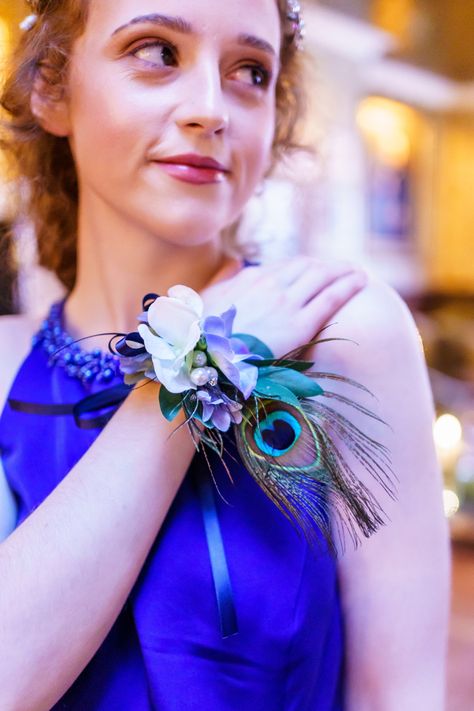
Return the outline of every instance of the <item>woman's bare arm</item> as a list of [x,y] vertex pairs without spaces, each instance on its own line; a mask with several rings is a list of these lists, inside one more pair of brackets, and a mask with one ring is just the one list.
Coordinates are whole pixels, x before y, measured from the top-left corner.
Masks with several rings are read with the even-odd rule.
[[[340,560],[340,579],[347,638],[347,711],[418,711],[422,708],[439,711],[444,708],[445,662],[449,601],[449,547],[447,527],[442,508],[442,482],[432,438],[433,405],[420,339],[407,308],[393,292],[382,285],[373,283],[345,306],[336,317],[337,325],[325,334],[354,339],[359,345],[340,343],[321,345],[316,352],[318,366],[340,372],[364,384],[376,395],[378,402],[369,399],[364,403],[389,423],[391,429],[357,418],[363,430],[390,446],[394,469],[399,479],[397,502],[383,497],[363,471],[354,464],[357,473],[379,496],[391,521],[356,551],[348,551]],[[354,413],[347,412],[354,422]]]
[[98,649],[121,610],[143,564],[193,456],[194,446],[187,430],[183,427],[169,442],[168,437],[177,423],[170,424],[160,415],[156,400],[158,389],[154,383],[132,393],[88,451],[69,474],[23,524],[0,545],[0,566],[2,582],[0,589],[0,706],[4,711],[48,709],[63,695]]
[[[195,450],[188,433],[184,428],[168,442],[168,437],[178,422],[170,424],[161,416],[157,403],[158,386],[151,383],[133,393],[72,471],[22,525],[12,532],[16,515],[13,498],[5,480],[0,490],[0,525],[5,539],[0,546],[0,708],[5,711],[48,710],[69,688],[99,647],[122,608],[187,469]],[[28,351],[38,323],[24,316],[0,318],[0,405],[2,409],[15,374]]]
[[[96,652],[120,612],[144,562],[194,454],[194,446],[186,427],[167,439],[179,422],[167,423],[161,415],[157,403],[157,386],[150,384],[132,393],[83,457],[46,499],[0,546],[0,709],[7,711],[39,711],[50,708],[67,690]],[[206,298],[210,313],[217,313],[223,305],[235,303],[239,311],[239,327],[264,339],[272,337],[278,347],[293,348],[309,339],[338,308],[362,288],[364,282],[357,275],[353,278],[346,267],[324,266],[311,260],[297,258],[275,266],[245,270],[228,281],[214,283]],[[317,276],[317,287],[309,283],[308,270]]]

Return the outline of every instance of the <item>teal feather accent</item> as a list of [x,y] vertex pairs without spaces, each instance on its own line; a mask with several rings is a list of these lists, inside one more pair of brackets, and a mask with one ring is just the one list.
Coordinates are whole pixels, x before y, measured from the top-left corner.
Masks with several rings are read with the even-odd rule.
[[[254,403],[245,410],[243,423],[235,429],[239,454],[247,469],[264,491],[286,517],[303,533],[310,544],[320,545],[319,529],[333,553],[344,550],[347,533],[356,547],[360,542],[360,533],[367,537],[373,534],[384,522],[383,512],[372,490],[360,481],[336,442],[342,443],[354,458],[389,495],[394,498],[393,475],[388,451],[385,446],[371,439],[345,417],[318,398],[301,399],[298,409],[283,402],[255,398]],[[293,430],[293,440],[289,446],[266,445],[261,432],[277,421],[290,423]],[[350,405],[367,416],[379,419],[365,408],[341,396],[325,392],[324,397],[333,397]]]
[[302,428],[299,422],[289,411],[281,410],[274,410],[261,421],[254,431],[254,439],[261,452],[272,457],[280,457],[289,452],[297,445],[301,435]]
[[[316,339],[278,359],[272,358],[265,345],[252,337],[239,335],[265,360],[253,360],[259,371],[257,385],[250,398],[243,403],[242,422],[233,427],[238,454],[250,474],[268,497],[306,539],[311,546],[318,548],[325,542],[331,552],[336,555],[345,550],[348,537],[357,548],[362,536],[369,537],[387,522],[376,491],[392,499],[396,498],[396,475],[392,470],[389,448],[368,435],[329,402],[342,405],[346,412],[352,410],[360,420],[370,419],[387,426],[379,416],[353,398],[323,388],[320,382],[329,381],[338,382],[363,394],[374,397],[363,385],[344,376],[312,370],[314,363],[299,358],[304,348],[327,341],[348,339]],[[188,425],[195,436],[196,446],[198,441],[218,454],[231,480],[232,476],[223,457],[226,450],[222,433],[212,428],[198,431],[190,404],[183,403],[189,418]],[[362,481],[355,471],[356,466],[368,474],[370,486]]]
[[[367,418],[371,418],[386,425],[378,416],[359,403],[345,396],[322,389],[323,396],[298,399],[298,405],[282,401],[275,392],[275,397],[259,396],[256,391],[245,404],[242,423],[233,427],[239,456],[250,474],[269,498],[304,537],[313,548],[320,548],[323,540],[334,555],[344,552],[348,536],[355,548],[360,544],[361,536],[369,537],[386,523],[384,513],[372,488],[378,488],[394,500],[396,494],[395,485],[396,477],[391,467],[390,454],[386,446],[367,435],[344,415],[328,404],[327,400],[338,402]],[[198,433],[202,443],[216,452],[221,459],[231,480],[232,476],[223,458],[225,446],[222,434],[213,428]],[[363,386],[347,378],[329,373],[306,371],[307,376],[319,381],[324,379],[337,381],[366,393],[370,392]],[[347,452],[354,462],[369,474],[375,485],[370,487],[360,480],[348,460]],[[192,430],[196,424],[191,417],[187,423]]]

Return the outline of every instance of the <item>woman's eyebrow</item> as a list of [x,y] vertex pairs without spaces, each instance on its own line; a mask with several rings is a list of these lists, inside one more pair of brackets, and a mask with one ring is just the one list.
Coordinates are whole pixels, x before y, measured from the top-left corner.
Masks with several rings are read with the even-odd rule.
[[[158,25],[185,34],[194,34],[193,26],[187,21],[180,17],[175,17],[154,13],[135,17],[125,24],[120,26],[112,33],[112,37],[131,26],[145,23]],[[238,43],[244,46],[252,47],[263,51],[275,57],[276,53],[272,45],[265,40],[252,35],[244,34],[238,35]]]
[[179,17],[173,17],[155,13],[134,17],[133,19],[117,28],[112,34],[112,37],[116,35],[125,29],[136,24],[147,23],[166,27],[177,32],[188,34],[193,33],[193,29],[189,22]]
[[238,43],[244,46],[252,47],[263,51],[273,56],[276,56],[276,52],[270,43],[262,39],[252,35],[242,34],[238,36]]

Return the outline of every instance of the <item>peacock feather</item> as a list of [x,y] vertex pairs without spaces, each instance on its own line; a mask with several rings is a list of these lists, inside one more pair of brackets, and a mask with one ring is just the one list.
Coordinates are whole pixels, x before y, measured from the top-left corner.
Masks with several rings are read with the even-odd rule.
[[[352,411],[360,419],[382,421],[377,415],[351,397],[323,388],[322,383],[338,382],[358,393],[371,394],[364,386],[348,378],[335,374],[315,371],[313,362],[303,358],[302,353],[309,347],[333,340],[347,340],[321,337],[322,331],[311,341],[278,358],[257,338],[248,334],[232,334],[235,306],[218,317],[212,316],[203,321],[199,341],[180,366],[185,375],[199,376],[194,388],[179,388],[172,392],[163,383],[162,374],[169,378],[158,363],[160,410],[171,422],[182,409],[186,419],[179,427],[188,426],[197,449],[202,451],[219,494],[207,452],[208,448],[217,453],[231,481],[232,475],[223,455],[234,456],[226,446],[229,428],[233,431],[237,452],[248,471],[269,498],[306,538],[312,546],[321,544],[321,534],[334,554],[344,550],[347,534],[357,547],[361,535],[368,537],[384,523],[384,513],[372,489],[358,477],[354,468],[361,469],[390,497],[395,498],[394,476],[387,447],[370,437],[339,409]],[[121,358],[127,384],[135,384],[144,378],[156,378],[154,370],[156,353],[169,350],[169,345],[155,345],[153,339],[159,339],[160,323],[150,328],[149,309],[163,297],[151,294],[144,297],[140,331],[126,335],[114,346]],[[200,298],[185,287],[174,287],[190,301]],[[193,371],[194,363],[206,365]]]
[[[359,479],[350,462],[360,465],[390,498],[395,498],[395,475],[392,469],[388,448],[365,433],[337,408],[336,402],[362,417],[387,425],[380,417],[354,399],[322,387],[321,383],[333,381],[342,383],[349,388],[373,396],[364,386],[348,378],[335,374],[310,370],[314,363],[295,359],[295,351],[281,359],[268,358],[258,362],[259,376],[256,389],[244,405],[241,424],[232,426],[238,453],[247,470],[269,498],[302,534],[313,548],[321,545],[321,535],[335,555],[345,550],[347,536],[356,548],[362,536],[369,537],[385,523],[384,513],[373,490]],[[226,451],[225,436],[213,428],[196,431],[196,409],[188,404],[185,408],[188,415],[187,424],[203,445],[217,452],[232,479],[223,456]],[[252,338],[252,352],[258,352],[259,346]],[[316,340],[305,346],[323,342]]]
[[[317,529],[321,532],[333,551],[344,549],[346,532],[357,546],[360,532],[367,538],[384,523],[383,513],[372,491],[360,481],[336,443],[340,441],[392,497],[394,492],[388,472],[392,473],[388,453],[385,446],[371,439],[345,417],[318,398],[301,399],[299,407],[273,400],[260,399],[245,411],[243,423],[236,430],[236,442],[241,459],[250,473],[268,496],[286,517],[301,529],[310,544],[319,543]],[[338,395],[324,391],[324,396],[340,399]],[[359,410],[360,406],[349,403]]]

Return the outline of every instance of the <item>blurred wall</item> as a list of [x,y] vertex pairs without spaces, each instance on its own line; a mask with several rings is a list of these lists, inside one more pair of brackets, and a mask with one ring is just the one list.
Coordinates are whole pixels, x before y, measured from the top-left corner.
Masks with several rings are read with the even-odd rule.
[[430,260],[430,269],[433,286],[443,291],[459,291],[474,292],[474,201],[473,197],[474,183],[474,113],[469,113],[440,116],[438,134],[439,132],[435,178],[435,200],[432,207],[434,216],[432,237],[433,241]]

